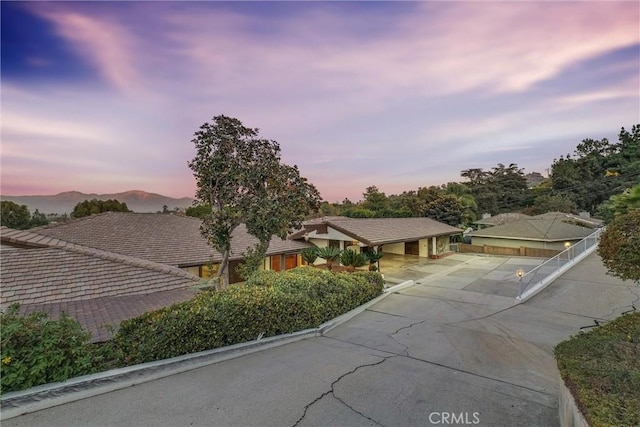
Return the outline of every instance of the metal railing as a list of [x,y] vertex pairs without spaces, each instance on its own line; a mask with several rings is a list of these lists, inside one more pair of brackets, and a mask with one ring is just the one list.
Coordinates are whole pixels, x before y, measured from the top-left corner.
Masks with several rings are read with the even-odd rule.
[[519,279],[519,293],[517,299],[520,300],[527,297],[526,293],[533,290],[537,290],[547,285],[552,277],[565,271],[578,261],[582,260],[587,254],[592,252],[592,248],[597,246],[600,235],[604,230],[604,228],[599,228],[589,236],[574,244],[569,246],[563,251],[541,264],[524,273]]

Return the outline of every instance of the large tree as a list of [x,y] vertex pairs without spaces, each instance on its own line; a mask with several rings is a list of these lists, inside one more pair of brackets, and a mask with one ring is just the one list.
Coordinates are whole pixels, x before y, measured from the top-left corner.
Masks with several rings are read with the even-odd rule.
[[576,148],[573,155],[569,154],[553,161],[551,169],[551,175],[553,192],[574,200],[580,209],[594,212],[597,206],[604,202],[613,195],[618,194],[638,183],[640,179],[640,125],[633,125],[631,131],[622,128],[619,134],[618,143],[611,143],[605,138],[600,140],[584,139]]
[[440,194],[437,198],[426,204],[424,216],[450,225],[455,227],[460,226],[463,222],[465,211],[465,207],[462,203],[459,198],[451,194]]
[[300,175],[298,167],[282,164],[279,145],[276,141],[259,138],[258,129],[246,128],[239,119],[221,115],[213,117],[211,123],[204,123],[196,133],[192,141],[196,149],[196,155],[189,165],[195,175],[197,187],[196,198],[199,203],[210,203],[211,211],[202,218],[201,232],[211,245],[222,254],[222,260],[214,278],[216,285],[226,284],[231,246],[231,237],[234,230],[244,223],[248,232],[257,238],[258,244],[249,250],[245,259],[252,266],[249,270],[257,268],[258,263],[266,253],[271,238],[275,235],[284,239],[292,229],[301,227],[301,223],[309,213],[318,209],[321,198],[316,188]]
[[494,214],[517,211],[523,208],[531,201],[532,193],[528,187],[526,178],[522,169],[516,164],[512,163],[506,166],[500,162],[492,171],[486,171],[476,168],[461,171],[461,176],[467,179],[465,183],[470,189],[475,200],[480,213],[489,213]]
[[26,205],[19,205],[11,201],[1,201],[1,210],[0,217],[1,225],[14,229],[26,229],[30,227],[30,211]]
[[621,215],[618,215],[607,227],[601,236],[598,248],[598,252],[607,268],[611,274],[624,280],[640,281],[640,208],[635,208]]
[[127,208],[127,204],[114,199],[104,200],[92,199],[77,203],[70,216],[74,218],[79,218],[101,213],[106,212],[133,212]]

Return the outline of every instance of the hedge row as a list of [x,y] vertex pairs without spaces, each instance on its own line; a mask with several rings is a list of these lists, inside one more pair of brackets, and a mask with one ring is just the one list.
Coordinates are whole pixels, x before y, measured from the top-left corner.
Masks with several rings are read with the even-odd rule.
[[0,321],[2,325],[0,384],[0,393],[19,390],[42,384],[63,381],[73,377],[100,371],[107,368],[107,363],[113,356],[103,348],[90,344],[90,335],[73,319],[64,314],[57,320],[50,320],[47,314],[38,312],[25,316],[18,315],[18,306],[12,306],[7,313],[0,314]]
[[565,384],[572,392],[580,409],[591,426],[640,426],[640,313],[625,315],[591,331],[577,335],[557,345],[555,351],[558,367]]
[[384,282],[380,274],[372,272],[334,273],[310,267],[303,267],[279,273],[267,271],[258,273],[247,285],[230,287],[222,291],[212,291],[201,293],[192,300],[142,315],[122,323],[114,340],[124,365],[147,362],[254,340],[260,336],[267,337],[315,327],[368,301],[381,294]]

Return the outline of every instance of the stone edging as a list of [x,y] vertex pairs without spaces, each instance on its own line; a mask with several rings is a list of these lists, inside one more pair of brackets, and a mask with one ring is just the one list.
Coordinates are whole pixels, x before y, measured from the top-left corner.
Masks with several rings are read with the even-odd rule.
[[383,294],[356,308],[315,328],[210,350],[179,356],[173,358],[141,364],[73,378],[63,382],[47,384],[20,391],[6,393],[0,400],[0,420],[7,420],[18,416],[125,388],[243,356],[309,338],[321,336],[395,292],[414,285],[414,281],[410,280],[384,290]]

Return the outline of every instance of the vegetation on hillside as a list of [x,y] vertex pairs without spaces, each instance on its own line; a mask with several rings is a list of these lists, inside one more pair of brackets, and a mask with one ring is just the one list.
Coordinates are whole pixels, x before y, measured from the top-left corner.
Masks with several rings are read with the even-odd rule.
[[133,212],[127,208],[127,204],[114,199],[102,200],[92,199],[80,202],[75,206],[71,214],[71,218],[80,218],[96,214],[107,212]]
[[555,353],[560,373],[566,385],[573,394],[577,404],[591,427],[639,426],[640,420],[640,313],[626,314],[593,330],[573,337],[555,346]]
[[50,222],[45,215],[41,213],[36,209],[32,215],[26,205],[19,205],[11,201],[1,201],[0,225],[15,229],[22,230],[40,226],[46,225]]
[[618,215],[607,227],[600,237],[598,248],[598,253],[611,274],[624,280],[640,281],[640,208],[636,208],[625,213]]

